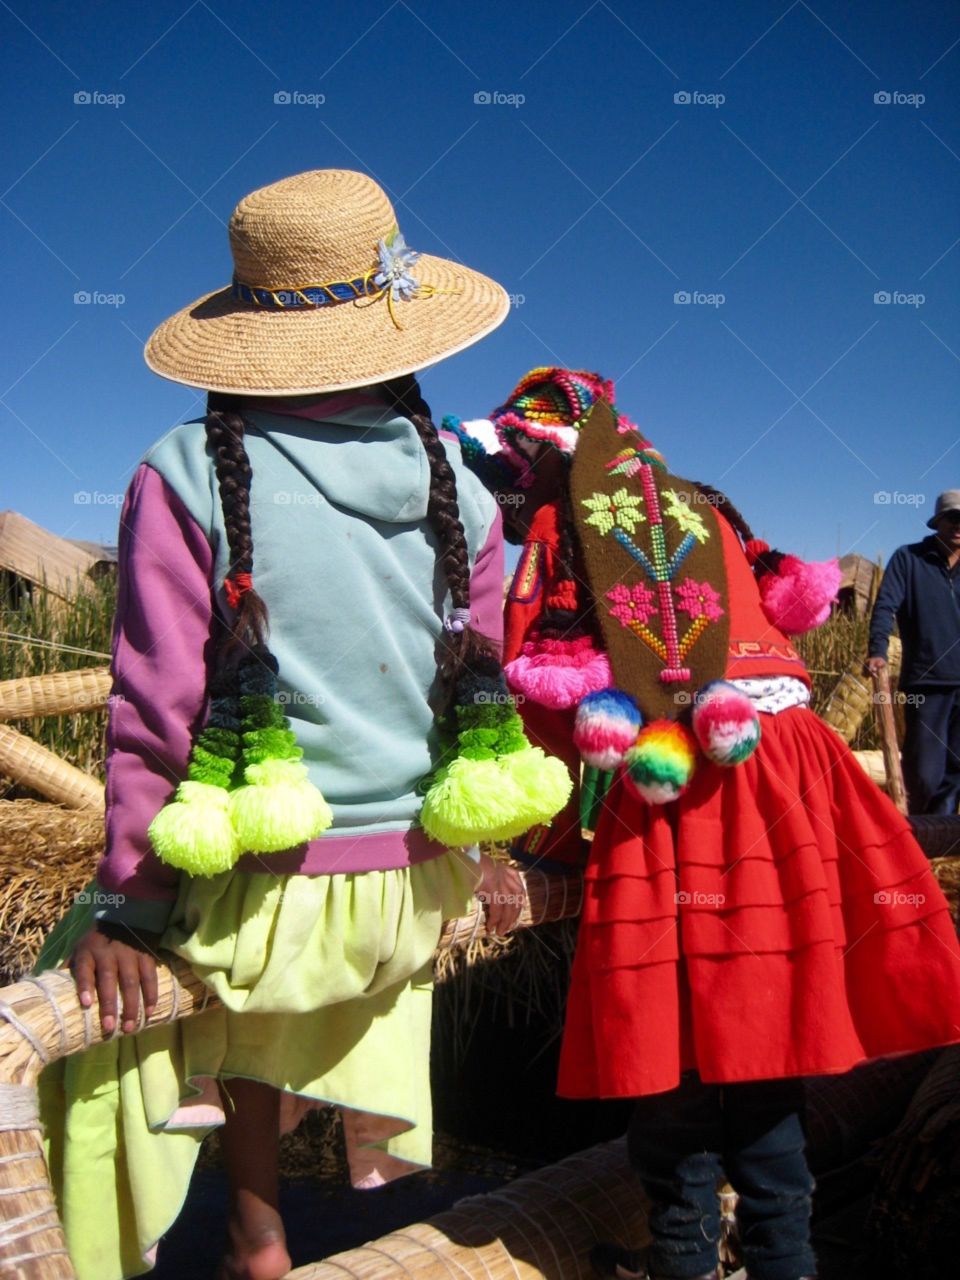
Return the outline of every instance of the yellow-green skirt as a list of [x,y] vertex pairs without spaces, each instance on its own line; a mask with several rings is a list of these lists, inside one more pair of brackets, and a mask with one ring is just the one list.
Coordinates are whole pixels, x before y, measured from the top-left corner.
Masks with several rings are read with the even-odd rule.
[[365,1188],[431,1164],[432,1118],[429,1075],[433,956],[444,919],[467,913],[479,876],[478,865],[456,851],[409,868],[317,877],[229,873],[207,880],[185,878],[162,945],[185,958],[225,1005],[178,1023],[115,1039],[44,1069],[39,1087],[50,1171],[78,1280],[118,1280],[150,1269],[157,1243],[183,1206],[201,1138],[223,1118],[217,1081],[239,1076],[266,1082],[282,1090],[281,1127],[292,1127],[310,1106],[332,1104],[342,1109],[352,1183]]

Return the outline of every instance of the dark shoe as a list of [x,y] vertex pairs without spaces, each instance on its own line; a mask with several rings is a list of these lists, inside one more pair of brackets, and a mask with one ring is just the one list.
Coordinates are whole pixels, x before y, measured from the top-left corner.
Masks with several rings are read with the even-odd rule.
[[[648,1250],[629,1250],[612,1243],[599,1243],[593,1247],[589,1256],[596,1276],[604,1280],[671,1280],[663,1275],[655,1275],[648,1270],[646,1261],[648,1254]],[[722,1280],[722,1270],[718,1267],[691,1280]]]

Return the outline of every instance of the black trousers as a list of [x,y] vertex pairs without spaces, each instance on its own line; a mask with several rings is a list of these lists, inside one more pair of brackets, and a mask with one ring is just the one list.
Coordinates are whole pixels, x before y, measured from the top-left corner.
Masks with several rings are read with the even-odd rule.
[[653,1240],[648,1266],[656,1280],[686,1280],[709,1273],[717,1266],[720,1222],[717,1184],[725,1175],[739,1195],[738,1220],[745,1261],[751,1280],[794,1280],[815,1274],[816,1264],[810,1241],[811,1197],[814,1185],[806,1161],[803,1122],[804,1093],[802,1080],[775,1080],[720,1086],[702,1084],[695,1073],[687,1073],[676,1091],[638,1099],[630,1124],[627,1140],[630,1160],[652,1202],[650,1224]]
[[902,690],[905,696],[905,735],[902,754],[902,763],[910,813],[919,814],[956,814],[960,800],[960,688],[921,686]]

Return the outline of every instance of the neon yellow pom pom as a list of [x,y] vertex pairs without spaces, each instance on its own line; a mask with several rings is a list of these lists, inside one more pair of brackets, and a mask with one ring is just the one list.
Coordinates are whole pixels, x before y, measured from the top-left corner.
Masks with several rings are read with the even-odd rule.
[[539,747],[530,747],[499,757],[498,764],[502,771],[518,789],[524,799],[516,820],[523,824],[512,831],[498,831],[493,838],[505,839],[520,834],[541,823],[548,823],[566,804],[571,794],[573,782],[569,771],[560,758],[546,755]]
[[254,853],[270,853],[288,849],[315,838],[331,825],[334,817],[321,792],[309,781],[307,767],[298,761],[289,759],[269,759],[259,763],[248,765],[243,774],[247,783],[230,793],[230,811],[240,848]]
[[496,759],[475,760],[461,756],[439,772],[424,801],[420,816],[421,824],[429,836],[452,847],[471,845],[481,840],[490,839],[523,808],[524,797],[511,778],[502,771]]
[[226,789],[210,784],[187,780],[179,784],[175,798],[159,811],[151,823],[148,832],[153,848],[163,862],[195,876],[211,877],[232,868],[239,854],[239,846],[229,811],[229,793]]

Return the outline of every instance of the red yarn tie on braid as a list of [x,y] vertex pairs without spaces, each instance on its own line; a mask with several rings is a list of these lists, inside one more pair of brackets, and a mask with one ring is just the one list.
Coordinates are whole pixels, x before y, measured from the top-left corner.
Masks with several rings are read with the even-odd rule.
[[232,577],[224,578],[224,586],[229,606],[236,609],[243,595],[252,590],[252,575],[248,572],[240,572]]
[[576,584],[573,580],[561,579],[556,582],[546,600],[547,608],[554,609],[577,611],[579,607],[579,603]]
[[752,539],[746,542],[744,550],[749,564],[752,568],[761,557],[770,551],[769,545],[764,541],[760,539]]

